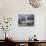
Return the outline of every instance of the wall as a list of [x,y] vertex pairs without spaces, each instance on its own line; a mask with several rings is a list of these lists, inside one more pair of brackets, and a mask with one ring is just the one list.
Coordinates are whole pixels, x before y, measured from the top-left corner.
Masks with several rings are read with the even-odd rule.
[[[9,17],[13,17],[13,20],[12,25],[10,31],[7,32],[9,33],[18,40],[26,40],[30,38],[28,37],[32,37],[35,33],[36,34],[38,39],[40,40],[44,40],[45,38],[45,33],[44,35],[45,31],[45,27],[44,29],[45,25],[45,18],[46,12],[46,8],[44,8],[45,6],[38,8],[34,9],[36,8],[31,7],[28,0],[0,0],[0,16],[3,17],[4,16]],[[24,14],[32,14],[32,12],[35,16],[35,26],[33,27],[19,27],[18,24],[18,14],[21,14],[19,13]],[[0,40],[1,39],[4,37],[0,36]],[[2,30],[1,32],[0,34],[3,35],[1,34],[2,32]]]

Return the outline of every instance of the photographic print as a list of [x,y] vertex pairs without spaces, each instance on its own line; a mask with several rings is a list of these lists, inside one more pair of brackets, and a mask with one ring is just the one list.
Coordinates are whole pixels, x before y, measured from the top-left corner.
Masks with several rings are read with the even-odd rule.
[[18,17],[18,25],[21,26],[34,26],[34,14],[19,14]]

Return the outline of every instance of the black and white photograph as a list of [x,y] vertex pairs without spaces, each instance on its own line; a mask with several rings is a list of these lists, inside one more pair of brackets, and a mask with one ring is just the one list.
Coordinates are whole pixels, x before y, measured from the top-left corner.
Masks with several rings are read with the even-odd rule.
[[19,14],[18,17],[18,25],[21,26],[34,26],[34,14]]

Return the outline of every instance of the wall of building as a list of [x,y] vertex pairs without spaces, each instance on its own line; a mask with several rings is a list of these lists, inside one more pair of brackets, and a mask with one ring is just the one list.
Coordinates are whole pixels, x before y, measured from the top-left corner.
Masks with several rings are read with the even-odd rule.
[[[37,35],[37,39],[41,40],[45,40],[45,33],[46,35],[45,30],[45,20],[46,10],[45,6],[38,8],[34,8],[31,6],[30,5],[28,0],[0,0],[0,20],[2,16],[3,19],[4,16],[8,17],[12,17],[13,18],[12,23],[12,25],[10,31],[7,32],[9,33],[18,40],[26,40],[30,38],[28,37],[32,37],[35,33]],[[32,26],[28,27],[19,27],[18,24],[18,14],[34,14],[35,18],[35,25],[31,27]],[[1,34],[0,39],[4,39],[4,37],[2,37],[2,32],[4,35],[3,31],[0,31],[0,36]],[[0,30],[1,30],[1,29],[0,28]]]

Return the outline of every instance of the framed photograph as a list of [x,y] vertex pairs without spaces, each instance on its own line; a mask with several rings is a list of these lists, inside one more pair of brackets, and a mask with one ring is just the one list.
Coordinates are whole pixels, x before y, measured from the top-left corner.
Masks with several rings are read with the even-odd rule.
[[18,25],[21,26],[34,26],[34,14],[19,14],[18,17]]

